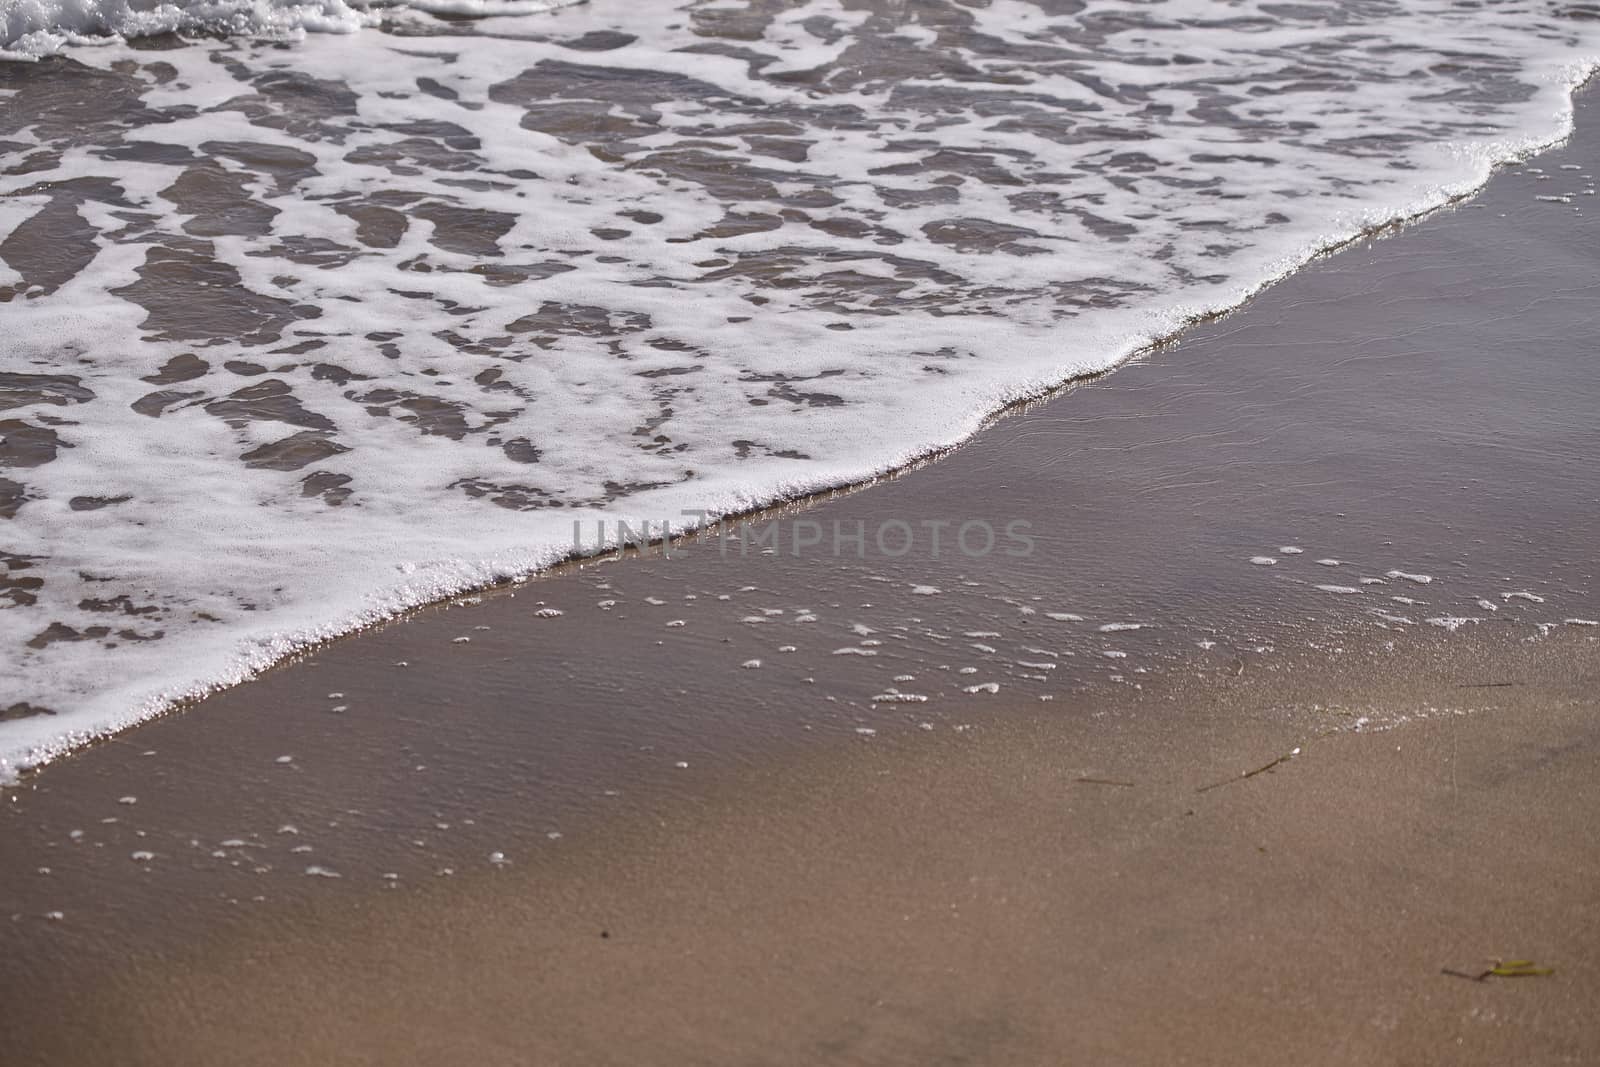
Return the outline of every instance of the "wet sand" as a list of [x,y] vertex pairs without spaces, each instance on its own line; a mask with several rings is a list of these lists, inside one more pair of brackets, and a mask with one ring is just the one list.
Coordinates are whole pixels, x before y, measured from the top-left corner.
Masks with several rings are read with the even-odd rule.
[[[1593,896],[1600,740],[1593,648],[1565,641],[1507,653],[1467,641],[1401,661],[1402,672],[1357,682],[1344,670],[1241,682],[1187,695],[1180,724],[1158,701],[1116,716],[1001,720],[976,742],[945,734],[889,749],[869,746],[730,772],[639,820],[575,838],[556,855],[524,841],[508,867],[390,895],[348,886],[235,908],[253,912],[195,938],[169,910],[160,947],[92,978],[22,1045],[44,1062],[639,1063],[1229,1063],[1256,1056],[1295,1063],[1587,1062],[1594,1057],[1599,927]],[[1434,716],[1388,732],[1328,734],[1329,722],[1283,710],[1296,699],[1437,709]],[[1543,681],[1465,700],[1456,683],[1497,651],[1499,666]],[[1498,956],[1558,968],[1551,976],[1470,981]],[[1269,773],[1241,776],[1297,749],[1300,754]],[[71,917],[53,935],[76,940]],[[32,1004],[52,987],[28,984]]]
[[[1551,184],[1525,171],[1504,174],[1470,204],[1317,264],[1179,344],[996,424],[966,447],[898,478],[780,514],[778,522],[1030,521],[1029,556],[725,552],[715,539],[655,556],[592,564],[379,628],[44,770],[4,798],[0,1039],[14,1062],[415,1062],[447,1055],[476,1062],[1232,1062],[1242,1054],[1301,1062],[1584,1061],[1596,1057],[1595,805],[1597,630],[1593,576],[1600,487],[1594,241],[1583,207],[1537,200]],[[1546,176],[1600,165],[1591,105],[1572,145],[1533,162]],[[1474,982],[1440,972],[1481,968],[1488,957],[1536,959],[1555,975]]]

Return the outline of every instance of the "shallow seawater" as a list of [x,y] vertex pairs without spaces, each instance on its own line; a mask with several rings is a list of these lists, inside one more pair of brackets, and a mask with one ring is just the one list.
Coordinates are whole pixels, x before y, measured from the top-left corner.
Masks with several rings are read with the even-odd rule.
[[[1570,93],[1597,50],[1595,25],[1560,5],[1158,3],[858,3],[630,5],[600,0],[577,9],[464,22],[395,11],[367,30],[286,41],[158,36],[68,50],[36,63],[0,63],[0,324],[0,598],[0,770],[26,766],[210,686],[240,679],[302,644],[487,581],[537,570],[572,550],[574,521],[693,522],[873,475],[966,437],[1003,404],[1110,366],[1201,314],[1229,307],[1331,244],[1475,188],[1496,162],[1555,141],[1570,129]],[[1594,183],[1562,173],[1549,196],[1581,198]],[[1240,547],[1242,562],[1278,558],[1265,543]]]

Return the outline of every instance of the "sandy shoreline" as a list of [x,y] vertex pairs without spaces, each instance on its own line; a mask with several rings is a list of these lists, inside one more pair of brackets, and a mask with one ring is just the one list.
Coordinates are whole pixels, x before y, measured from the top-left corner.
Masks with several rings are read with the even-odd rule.
[[[521,840],[502,867],[484,864],[395,892],[337,882],[224,908],[190,899],[155,908],[155,930],[126,929],[113,947],[82,942],[75,914],[50,930],[78,958],[120,948],[120,966],[61,988],[58,956],[12,959],[13,974],[32,997],[69,1004],[68,1017],[15,1035],[37,1062],[416,1062],[447,1054],[485,1063],[826,1062],[1231,1062],[1245,1049],[1303,1062],[1586,1062],[1595,1052],[1591,1005],[1600,994],[1590,821],[1600,799],[1600,657],[1588,638],[1567,634],[1534,647],[1478,638],[1427,640],[1371,673],[1336,667],[1185,683],[1085,717],[999,715],[973,734],[923,733],[886,745],[825,749],[722,772],[698,790],[656,800],[648,817],[602,820],[558,844]],[[1529,958],[1557,970],[1549,977],[1471,982],[1442,972],[1487,969],[1493,959]],[[1352,722],[1377,707],[1410,719],[1386,729],[1352,733]],[[1486,663],[1516,684],[1478,687]],[[194,872],[194,888],[240,885]],[[1274,770],[1243,776],[1297,750]]]
[[[1539,172],[1504,173],[1472,204],[1320,263],[1170,349],[996,426],[937,464],[787,516],[790,521],[1030,521],[1037,550],[1026,556],[724,556],[714,545],[584,568],[383,627],[49,768],[5,795],[0,910],[11,920],[0,966],[0,1041],[14,1062],[408,1062],[450,1055],[476,1062],[1144,1062],[1228,1062],[1245,1049],[1301,1062],[1584,1061],[1597,1055],[1594,873],[1597,654],[1595,612],[1593,520],[1599,517],[1591,223],[1570,207],[1541,201]],[[1497,955],[1548,962],[1552,977],[1475,983],[1440,974]],[[1600,166],[1591,109],[1580,100],[1579,137],[1534,167]],[[1298,748],[1303,754],[1271,772],[1197,792]],[[927,702],[876,700],[892,686]]]

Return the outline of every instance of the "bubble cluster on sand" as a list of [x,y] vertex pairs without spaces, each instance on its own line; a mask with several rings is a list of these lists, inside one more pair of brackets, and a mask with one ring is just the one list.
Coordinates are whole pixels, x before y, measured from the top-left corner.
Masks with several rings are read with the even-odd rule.
[[[1505,576],[1473,576],[1459,560],[1448,581],[1405,565],[1395,566],[1387,559],[1361,561],[1353,556],[1327,556],[1308,561],[1311,566],[1348,568],[1357,572],[1368,568],[1383,575],[1361,574],[1356,585],[1332,584],[1319,581],[1312,571],[1300,569],[1308,565],[1294,558],[1305,553],[1303,547],[1297,553],[1284,553],[1285,569],[1275,572],[1270,579],[1360,603],[1365,594],[1376,593],[1388,603],[1410,608],[1427,607],[1430,601],[1407,595],[1390,593],[1384,587],[1395,581],[1432,590],[1431,602],[1445,601],[1487,614],[1473,615],[1460,610],[1438,613],[1421,621],[1452,634],[1472,625],[1495,621],[1528,626],[1540,636],[1548,634],[1555,623],[1543,610],[1550,598],[1527,589],[1515,589],[1488,596],[1472,589],[1474,582],[1510,583],[1515,579]],[[1368,605],[1360,608],[1368,624],[1384,630],[1417,626],[1416,618],[1390,609]],[[1393,543],[1385,541],[1382,546],[1387,550]]]
[[891,688],[886,692],[875,695],[870,699],[875,703],[925,703],[929,698],[926,694],[903,693]]
[[[999,588],[964,577],[941,581],[947,600],[935,614],[920,606],[914,583],[900,582],[867,566],[853,580],[879,589],[870,601],[785,603],[751,588],[728,590],[692,585],[667,585],[670,570],[653,579],[609,569],[592,586],[607,585],[617,625],[632,625],[630,606],[676,603],[693,612],[700,641],[715,635],[732,648],[727,661],[753,671],[741,697],[781,711],[807,731],[855,712],[868,711],[891,716],[870,721],[873,729],[919,729],[918,721],[894,717],[894,710],[916,704],[943,718],[961,701],[1006,694],[1010,702],[1049,700],[1099,682],[1141,687],[1141,677],[1183,658],[1150,622],[1130,620],[1124,611],[1105,619],[1065,612],[1045,613]],[[1111,635],[1138,643],[1107,649],[1100,644]],[[792,643],[789,635],[802,631],[821,640]],[[1062,626],[1064,619],[1088,624]],[[759,617],[760,626],[744,625]]]

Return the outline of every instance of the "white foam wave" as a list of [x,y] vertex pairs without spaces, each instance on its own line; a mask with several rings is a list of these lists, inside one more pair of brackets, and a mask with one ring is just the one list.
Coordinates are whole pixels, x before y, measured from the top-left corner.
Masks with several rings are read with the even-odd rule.
[[[38,763],[209,689],[243,680],[290,652],[423,603],[544,568],[570,551],[573,521],[731,513],[872,476],[969,437],[997,407],[1115,364],[1199,314],[1224,309],[1364,229],[1433,209],[1481,185],[1493,167],[1569,134],[1572,90],[1592,64],[1594,29],[1539,22],[1542,5],[1350,4],[1348,27],[1319,26],[1314,5],[1110,2],[1060,16],[1011,0],[945,11],[973,21],[965,40],[914,22],[884,26],[834,0],[810,0],[775,14],[763,4],[661,5],[596,5],[563,15],[559,34],[513,16],[497,30],[311,37],[292,49],[216,40],[149,53],[116,43],[21,72],[81,81],[39,84],[12,74],[0,124],[31,163],[0,176],[8,386],[17,464],[0,469],[0,557],[15,605],[0,613],[1,712],[25,704],[54,710],[0,723],[0,774]],[[27,228],[68,238],[63,253],[31,260]],[[197,338],[193,318],[218,298],[225,327]],[[707,48],[708,25],[737,16],[736,44]],[[113,113],[96,127],[98,95],[63,112],[60,102],[102,86]],[[81,230],[82,268],[51,274]],[[852,34],[871,35],[872,65],[851,57]]]
[[214,33],[293,40],[307,33],[347,34],[378,23],[386,11],[406,8],[429,13],[480,17],[526,15],[545,12],[585,0],[408,0],[380,5],[342,0],[187,0],[177,3],[154,0],[0,0],[0,60],[35,60],[73,46],[93,46],[167,33]]

